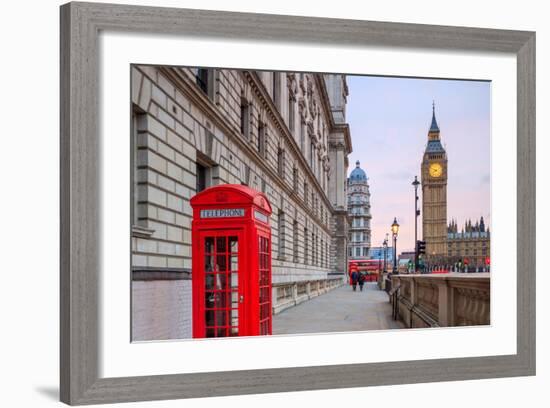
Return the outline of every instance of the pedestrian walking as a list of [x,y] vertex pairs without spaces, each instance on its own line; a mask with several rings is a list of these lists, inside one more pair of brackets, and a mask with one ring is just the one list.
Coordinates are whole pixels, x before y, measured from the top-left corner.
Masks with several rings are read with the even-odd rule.
[[363,273],[359,273],[358,282],[360,290],[361,291],[363,291],[364,281],[365,283],[366,278],[364,274]]
[[357,284],[359,279],[359,274],[357,271],[353,271],[351,274],[351,280],[353,291],[356,291]]

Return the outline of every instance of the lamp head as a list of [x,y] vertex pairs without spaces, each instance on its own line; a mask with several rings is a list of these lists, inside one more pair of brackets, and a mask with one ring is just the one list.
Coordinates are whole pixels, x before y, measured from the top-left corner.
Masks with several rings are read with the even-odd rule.
[[393,222],[391,226],[391,230],[393,235],[398,235],[399,227],[399,225],[395,217]]

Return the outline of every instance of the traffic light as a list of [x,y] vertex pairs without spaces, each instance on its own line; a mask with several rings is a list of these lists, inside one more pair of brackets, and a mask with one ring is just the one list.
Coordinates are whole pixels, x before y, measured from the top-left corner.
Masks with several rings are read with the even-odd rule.
[[426,252],[426,245],[425,241],[418,240],[416,241],[415,256],[416,263],[415,267],[415,271],[422,267],[423,270],[423,262],[422,257]]
[[426,245],[425,241],[418,240],[416,244],[416,254],[418,258],[418,256],[426,253]]

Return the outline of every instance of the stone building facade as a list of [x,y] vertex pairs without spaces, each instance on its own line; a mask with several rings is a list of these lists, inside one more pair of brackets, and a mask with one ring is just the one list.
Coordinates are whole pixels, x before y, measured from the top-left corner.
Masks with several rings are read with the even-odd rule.
[[368,180],[366,173],[360,166],[360,162],[356,161],[356,168],[352,171],[348,180],[348,212],[350,219],[349,250],[349,260],[364,260],[369,259],[369,251],[371,244],[371,231],[370,194]]
[[448,258],[452,261],[463,260],[468,259],[468,266],[479,270],[488,270],[487,259],[490,263],[490,228],[485,226],[485,222],[483,216],[474,225],[470,220],[466,221],[464,226],[459,233],[457,223],[453,220],[449,224],[447,230],[447,252]]
[[209,186],[226,183],[247,185],[267,195],[273,208],[272,225],[273,307],[275,313],[322,293],[341,283],[346,266],[347,227],[346,194],[347,155],[351,152],[351,138],[345,115],[347,88],[345,76],[278,72],[148,66],[133,65],[131,82],[133,171],[132,178],[132,340],[191,338],[192,305],[191,300],[191,229],[192,213],[189,201],[191,197]]

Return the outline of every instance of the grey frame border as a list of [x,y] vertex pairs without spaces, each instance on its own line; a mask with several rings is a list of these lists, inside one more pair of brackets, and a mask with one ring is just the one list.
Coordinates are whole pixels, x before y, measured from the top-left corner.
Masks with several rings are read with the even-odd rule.
[[[68,3],[60,8],[61,25],[60,118],[61,143],[60,148],[60,221],[60,400],[71,405],[309,390],[535,375],[535,32],[288,16],[89,3]],[[336,44],[358,47],[368,45],[515,53],[517,57],[517,304],[517,351],[516,355],[289,368],[117,378],[98,378],[98,319],[99,236],[99,169],[100,157],[98,133],[99,68],[98,35],[100,30],[125,31],[155,34],[178,34],[227,38]]]

